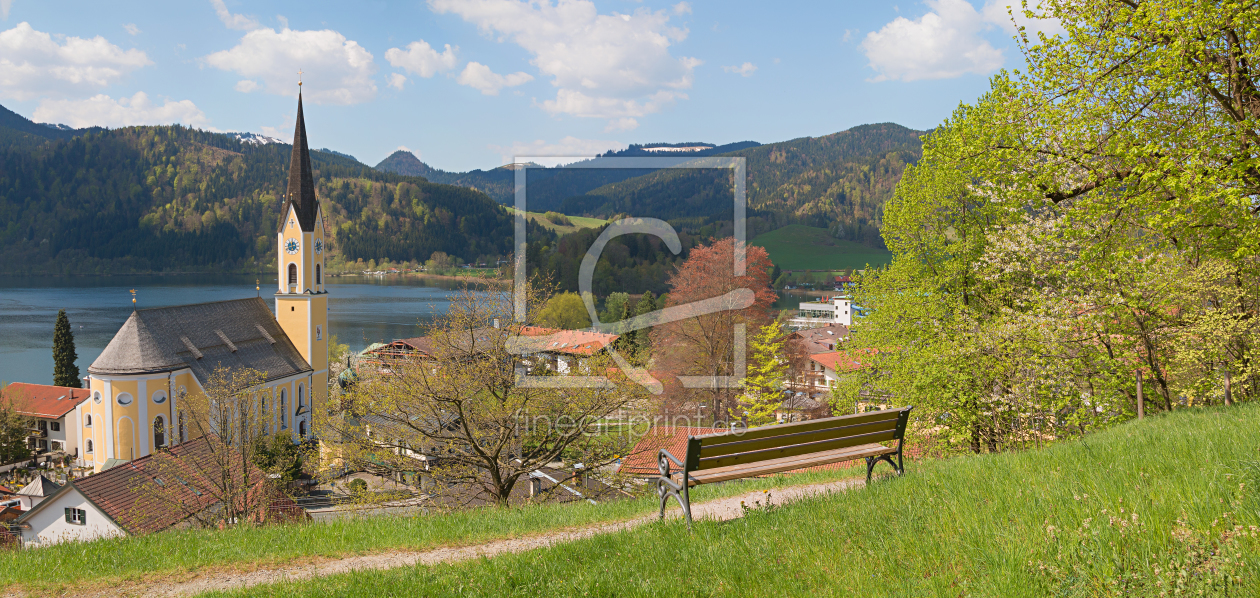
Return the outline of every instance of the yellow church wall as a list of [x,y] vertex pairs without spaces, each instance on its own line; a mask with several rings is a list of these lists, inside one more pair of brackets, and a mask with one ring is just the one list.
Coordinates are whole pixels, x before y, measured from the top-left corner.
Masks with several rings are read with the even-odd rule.
[[[83,439],[83,449],[82,458],[86,465],[98,470],[107,458],[107,451],[106,428],[111,425],[107,413],[105,399],[107,393],[104,381],[94,377],[90,381],[89,386],[92,396],[83,406],[83,415],[80,419],[80,432]],[[87,452],[87,440],[92,440],[92,452]],[[95,400],[99,393],[102,399],[99,403]],[[91,425],[87,425],[90,416]]]
[[[135,422],[139,421],[138,380],[111,380],[112,422],[114,427],[113,442],[115,458],[129,460],[142,455],[137,445],[136,428]],[[118,405],[117,398],[124,393],[130,395],[132,399],[129,405]]]
[[313,327],[308,327],[312,296],[308,295],[289,297],[277,296],[277,321],[286,334],[302,356],[310,362],[310,348],[308,344]]

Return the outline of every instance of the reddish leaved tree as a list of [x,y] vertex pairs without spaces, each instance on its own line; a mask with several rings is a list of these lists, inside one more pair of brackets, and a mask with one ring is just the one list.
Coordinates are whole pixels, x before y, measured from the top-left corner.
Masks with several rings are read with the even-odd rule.
[[720,419],[736,406],[739,390],[734,388],[685,388],[675,380],[675,376],[735,376],[735,327],[743,323],[749,337],[759,328],[772,320],[772,305],[776,298],[769,275],[773,267],[765,248],[749,246],[745,250],[743,275],[735,276],[735,239],[727,238],[693,248],[687,260],[681,264],[669,281],[670,290],[665,308],[683,306],[721,296],[738,289],[749,289],[755,297],[751,306],[739,309],[728,309],[655,326],[652,333],[652,341],[655,370],[665,377],[666,397],[663,410],[676,413],[697,413]]

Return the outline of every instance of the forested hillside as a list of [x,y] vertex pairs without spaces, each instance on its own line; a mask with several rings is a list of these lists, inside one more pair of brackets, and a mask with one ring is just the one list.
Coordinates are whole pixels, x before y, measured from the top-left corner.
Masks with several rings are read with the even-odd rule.
[[[177,127],[137,127],[91,132],[73,138],[31,142],[29,133],[0,125],[0,142],[14,138],[0,152],[0,273],[100,273],[107,272],[241,270],[273,262],[280,195],[285,189],[291,146],[283,144],[253,145],[225,135]],[[424,260],[437,250],[472,261],[483,255],[503,255],[510,251],[511,217],[488,197],[474,190],[432,183],[420,178],[384,173],[333,153],[311,152],[317,189],[332,236],[330,259]]]
[[[921,132],[890,123],[858,126],[832,135],[787,141],[721,154],[747,158],[747,196],[749,215],[767,219],[764,228],[774,228],[788,224],[802,224],[828,228],[836,238],[857,241],[876,247],[883,246],[879,234],[883,205],[892,193],[907,163],[915,163],[921,154]],[[730,219],[733,192],[729,178],[717,169],[659,171],[592,190],[583,195],[565,199],[561,211],[568,214],[607,217],[618,213],[662,218],[672,221],[713,221]]]

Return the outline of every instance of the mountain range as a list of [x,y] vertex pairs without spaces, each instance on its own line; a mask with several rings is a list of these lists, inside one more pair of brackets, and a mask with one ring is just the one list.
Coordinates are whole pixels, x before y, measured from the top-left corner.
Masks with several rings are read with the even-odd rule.
[[[206,132],[178,126],[151,126],[67,131],[37,124],[6,110],[0,113],[0,273],[108,273],[166,271],[253,271],[275,261],[275,236],[292,146],[277,142],[261,143],[229,134]],[[472,261],[483,256],[502,256],[511,249],[512,217],[485,194],[463,187],[433,183],[425,179],[378,171],[336,152],[311,152],[317,189],[331,236],[330,268],[342,260],[424,260],[437,250]]]
[[[0,106],[0,272],[97,272],[249,269],[274,261],[273,232],[291,146],[282,141],[253,133],[213,133],[176,126],[78,129],[35,123]],[[746,159],[750,235],[793,223],[830,228],[833,236],[878,246],[882,207],[906,166],[920,156],[919,132],[887,122],[832,134],[763,145],[750,141],[720,146],[700,142],[636,145],[567,167],[526,169],[528,209],[608,218],[623,214],[665,218],[681,230],[703,238],[729,229],[732,187],[721,171],[689,169],[622,169],[601,167],[610,158],[666,155],[653,147],[705,146],[702,151],[668,152],[672,157],[738,156]],[[345,154],[326,148],[312,151],[319,195],[334,238],[332,260],[424,260],[435,250],[472,260],[511,251],[511,216],[497,204],[513,203],[518,164],[460,173],[433,168],[406,151],[397,151],[372,168]]]

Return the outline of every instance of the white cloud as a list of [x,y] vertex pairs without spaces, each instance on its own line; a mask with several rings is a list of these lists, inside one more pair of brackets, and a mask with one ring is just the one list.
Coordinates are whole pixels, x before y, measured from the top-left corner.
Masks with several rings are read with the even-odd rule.
[[389,78],[389,86],[397,89],[402,90],[407,80],[406,76],[398,73],[392,73]]
[[532,76],[523,72],[512,73],[505,76],[494,73],[488,66],[475,62],[469,62],[460,74],[456,80],[459,84],[469,86],[480,91],[485,95],[497,95],[502,88],[520,85],[532,80]]
[[688,29],[670,26],[670,17],[690,11],[685,3],[675,6],[672,11],[639,9],[630,14],[601,15],[590,0],[560,0],[554,4],[549,0],[429,0],[430,7],[437,13],[453,13],[501,40],[511,40],[532,55],[531,63],[557,87],[556,98],[538,104],[547,111],[583,117],[616,119],[626,117],[641,117],[687,95],[682,92],[692,86],[698,59],[670,56],[670,46],[686,39]]
[[142,31],[133,23],[123,25],[124,29],[128,34],[133,36],[138,35]]
[[259,85],[255,81],[246,79],[239,81],[235,86],[235,90],[245,93],[251,92],[257,89]]
[[605,128],[605,132],[622,131],[629,131],[637,128],[639,124],[636,119],[628,117],[621,117],[621,118],[610,120],[608,124]]
[[13,0],[0,0],[0,18],[7,20],[10,12]]
[[924,0],[932,11],[914,21],[899,16],[878,31],[869,33],[861,45],[871,67],[879,73],[873,80],[901,80],[906,81],[951,78],[970,73],[987,74],[1000,68],[1004,59],[1001,51],[992,46],[978,35],[987,26],[980,13],[965,0]]
[[356,104],[374,99],[378,88],[372,77],[376,70],[373,56],[356,42],[333,30],[303,31],[264,28],[247,32],[235,47],[205,56],[204,61],[211,66],[257,80],[266,92],[279,95],[292,95],[297,91],[298,69],[304,71],[304,96],[309,101],[320,104]]
[[32,119],[39,122],[62,123],[78,128],[93,126],[120,127],[125,126],[181,123],[191,126],[204,126],[207,121],[205,114],[189,100],[173,101],[168,99],[161,105],[154,105],[144,92],[138,92],[129,98],[123,97],[115,100],[103,93],[84,100],[42,100],[34,112]]
[[259,28],[259,24],[257,20],[251,17],[239,14],[231,14],[223,0],[210,0],[218,17],[228,29],[244,30],[247,31]]
[[[1044,33],[1050,37],[1066,33],[1058,18],[1042,18],[1030,19],[1025,16],[1020,0],[988,0],[981,11],[985,21],[999,26],[1007,33],[1013,35],[1017,33],[1017,26],[1024,26],[1032,41],[1036,41],[1038,32]],[[1030,8],[1036,15],[1045,15],[1047,11],[1034,0],[1030,4]],[[1010,20],[1013,12],[1015,21]]]
[[398,48],[390,48],[384,55],[386,59],[392,66],[403,69],[411,74],[426,78],[431,77],[438,72],[453,69],[457,63],[455,52],[457,48],[452,48],[450,44],[445,44],[445,50],[439,53],[423,40],[408,44],[405,51]]
[[572,136],[568,136],[555,143],[548,143],[542,140],[530,142],[515,142],[509,146],[489,145],[490,149],[500,153],[502,163],[506,164],[515,161],[531,161],[544,166],[552,166],[571,163],[596,156],[607,151],[625,149],[627,144],[615,141],[589,140],[580,139]]
[[66,36],[60,44],[50,34],[34,30],[26,21],[11,29],[0,32],[0,97],[24,100],[42,96],[68,97],[88,93],[117,82],[130,71],[152,64],[144,52],[135,49],[124,50],[99,36],[89,39]]
[[750,62],[745,62],[739,66],[723,66],[723,71],[729,73],[734,73],[739,74],[744,77],[750,77],[758,68]]

